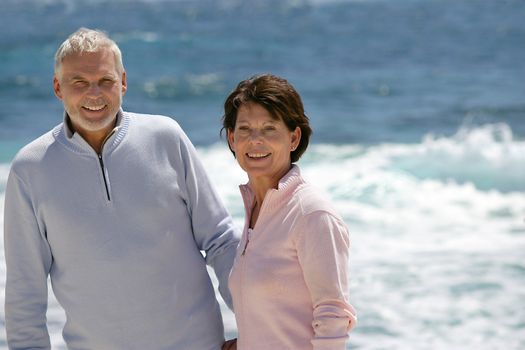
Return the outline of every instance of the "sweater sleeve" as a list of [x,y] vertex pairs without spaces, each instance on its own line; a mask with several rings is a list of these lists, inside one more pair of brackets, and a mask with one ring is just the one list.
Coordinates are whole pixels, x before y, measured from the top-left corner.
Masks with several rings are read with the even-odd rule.
[[50,341],[46,323],[47,297],[47,279],[52,263],[52,255],[44,233],[40,230],[33,207],[28,188],[12,169],[7,184],[5,196],[4,229],[4,242],[6,266],[5,313],[7,338],[9,349],[50,349]]
[[228,285],[228,280],[235,256],[240,234],[234,225],[231,217],[211,182],[200,160],[194,147],[185,134],[181,130],[181,154],[185,168],[185,182],[188,199],[187,207],[190,212],[194,237],[199,249],[205,252],[206,263],[214,269],[219,283],[219,291],[223,299],[230,309],[232,309],[232,300]]
[[299,262],[303,271],[304,277],[311,296],[313,307],[313,321],[312,325],[314,333],[312,344],[314,350],[345,350],[349,330],[355,325],[356,321],[355,311],[348,301],[349,282],[349,235],[346,227],[343,222],[326,211],[316,211],[305,216],[298,231],[297,240],[297,250]]

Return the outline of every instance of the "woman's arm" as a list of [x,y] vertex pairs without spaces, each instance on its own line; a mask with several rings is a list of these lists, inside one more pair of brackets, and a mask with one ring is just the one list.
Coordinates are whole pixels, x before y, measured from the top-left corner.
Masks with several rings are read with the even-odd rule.
[[356,320],[356,312],[349,302],[349,256],[350,242],[348,230],[341,219],[326,211],[315,211],[304,216],[298,232],[297,245],[298,259],[303,271],[304,277],[310,293],[313,305],[313,326],[314,335],[312,343],[315,350],[345,350],[349,330],[354,327]]

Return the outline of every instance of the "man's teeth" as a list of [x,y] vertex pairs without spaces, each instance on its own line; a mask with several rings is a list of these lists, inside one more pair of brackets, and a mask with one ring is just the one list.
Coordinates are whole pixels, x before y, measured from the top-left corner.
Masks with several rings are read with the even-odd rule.
[[248,153],[248,156],[251,158],[261,158],[265,157],[269,155],[269,153]]
[[100,105],[98,106],[84,106],[84,108],[85,108],[92,111],[97,111],[102,109],[106,106],[104,105]]

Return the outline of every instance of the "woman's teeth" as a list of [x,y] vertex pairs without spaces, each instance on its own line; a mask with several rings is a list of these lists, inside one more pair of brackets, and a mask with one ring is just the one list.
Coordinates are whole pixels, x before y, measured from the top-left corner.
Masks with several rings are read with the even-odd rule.
[[269,153],[247,153],[248,157],[253,158],[263,158],[269,155]]

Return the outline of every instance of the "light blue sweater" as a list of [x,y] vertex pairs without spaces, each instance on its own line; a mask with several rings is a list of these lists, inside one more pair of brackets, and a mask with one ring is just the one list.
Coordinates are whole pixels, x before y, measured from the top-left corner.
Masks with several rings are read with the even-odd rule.
[[93,149],[76,133],[72,134],[64,122],[20,150],[13,162],[6,189],[4,230],[7,273],[5,308],[7,338],[10,349],[50,349],[46,324],[47,294],[47,279],[49,275],[57,299],[66,312],[67,319],[63,334],[69,349],[74,350],[146,350],[219,350],[224,338],[220,310],[205,264],[213,267],[220,283],[220,291],[227,304],[231,305],[227,282],[239,237],[230,217],[209,180],[192,144],[175,121],[167,117],[136,114],[120,111],[118,117],[118,128],[105,143],[100,159]]

